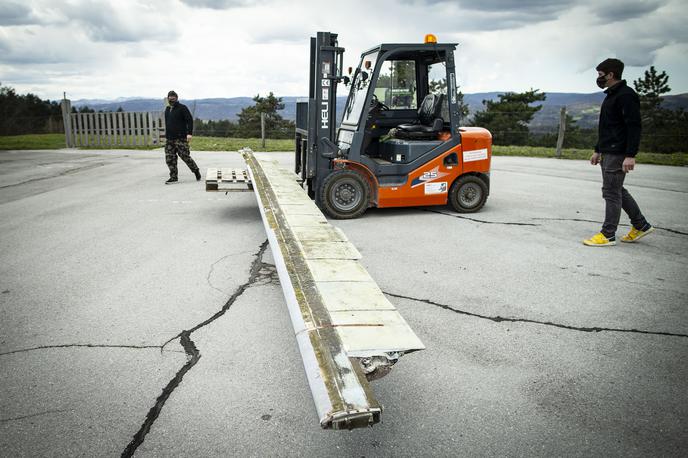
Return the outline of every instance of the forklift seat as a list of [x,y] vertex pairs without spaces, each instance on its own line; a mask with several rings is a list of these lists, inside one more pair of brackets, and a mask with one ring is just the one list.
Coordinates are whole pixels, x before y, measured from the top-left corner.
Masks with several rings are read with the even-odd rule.
[[[418,121],[414,123],[407,123],[398,125],[396,129],[397,133],[424,134],[423,136],[430,134],[435,135],[439,133],[443,128],[444,122],[440,116],[444,94],[439,95],[431,93],[425,96],[421,105],[418,110]],[[398,139],[405,135],[401,134]]]

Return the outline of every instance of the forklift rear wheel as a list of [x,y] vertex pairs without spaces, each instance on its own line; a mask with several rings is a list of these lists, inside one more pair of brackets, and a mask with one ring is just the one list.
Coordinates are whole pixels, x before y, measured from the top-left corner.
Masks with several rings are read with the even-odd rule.
[[328,175],[323,182],[321,189],[321,199],[325,212],[330,216],[336,219],[352,219],[361,216],[367,209],[371,192],[369,183],[360,173],[350,170],[337,170]]
[[449,193],[449,201],[454,210],[460,213],[471,213],[476,212],[482,208],[487,200],[488,192],[487,186],[483,180],[476,176],[470,175],[465,175],[457,179],[453,184]]

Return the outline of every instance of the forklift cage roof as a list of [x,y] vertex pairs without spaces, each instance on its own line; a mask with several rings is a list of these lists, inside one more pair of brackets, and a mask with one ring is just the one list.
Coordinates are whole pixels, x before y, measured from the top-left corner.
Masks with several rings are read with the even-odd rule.
[[360,57],[376,51],[381,51],[381,52],[402,50],[409,51],[432,50],[454,51],[458,45],[458,43],[431,43],[427,44],[419,43],[383,43],[367,50],[362,53]]

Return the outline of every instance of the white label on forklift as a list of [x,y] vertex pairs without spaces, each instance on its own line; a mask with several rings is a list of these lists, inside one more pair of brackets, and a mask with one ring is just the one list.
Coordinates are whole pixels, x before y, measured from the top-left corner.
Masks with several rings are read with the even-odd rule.
[[447,193],[447,182],[435,182],[431,183],[425,183],[425,195],[434,194],[440,194]]
[[327,101],[329,98],[329,89],[327,88],[322,88],[322,99],[323,101]]
[[329,87],[330,85],[330,80],[328,79],[322,79],[321,84],[324,87]]
[[465,151],[463,153],[463,161],[466,162],[476,161],[483,160],[488,158],[488,152],[487,148],[483,148],[485,149]]

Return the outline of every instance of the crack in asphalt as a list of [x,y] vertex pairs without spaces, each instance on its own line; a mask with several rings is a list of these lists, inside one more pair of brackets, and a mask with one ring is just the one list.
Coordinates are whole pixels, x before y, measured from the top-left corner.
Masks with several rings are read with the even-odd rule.
[[[563,221],[582,222],[586,222],[599,224],[603,224],[602,222],[593,220],[578,218],[547,218],[542,217],[538,218],[530,218],[534,220],[551,221]],[[684,232],[669,228],[657,226],[653,226],[657,229],[663,230],[669,232],[681,235],[688,235],[688,232]],[[619,224],[619,226],[626,227],[630,227],[630,224]]]
[[41,416],[53,413],[60,413],[68,411],[69,410],[64,409],[60,409],[58,410],[50,410],[22,416],[3,419],[0,419],[0,423],[4,423],[12,421],[16,421],[20,420],[34,417]]
[[[212,264],[206,277],[206,280],[209,287],[221,293],[226,296],[230,296],[230,293],[219,288],[213,284],[211,278],[215,270],[215,266],[229,257],[234,256],[241,254],[245,254],[248,252],[240,252],[236,253],[231,253],[224,256],[220,258]],[[271,268],[274,270],[274,265],[263,263],[261,260],[261,265],[259,270],[262,270]]]
[[210,269],[206,278],[206,280],[209,286],[213,289],[225,295],[229,294],[228,293],[212,284],[211,279],[211,277],[214,271],[215,265],[226,259],[231,256],[233,254],[229,254],[222,257],[216,261],[211,265]]
[[524,318],[519,318],[496,316],[483,315],[458,309],[446,304],[442,304],[428,299],[424,299],[401,295],[385,291],[383,293],[392,297],[400,298],[428,304],[462,315],[483,319],[499,323],[501,322],[524,323],[536,324],[569,330],[585,332],[609,332],[632,333],[654,335],[688,338],[688,334],[675,333],[659,331],[652,331],[633,329],[618,328],[598,327],[585,327],[568,325],[546,321],[542,321]]
[[457,214],[446,213],[441,211],[428,209],[423,209],[423,211],[434,213],[442,215],[471,221],[484,224],[510,225],[519,226],[540,226],[540,224],[531,223],[513,222],[488,221],[459,215]]
[[[681,296],[686,296],[688,293],[679,290],[675,290],[664,286],[654,284],[635,281],[620,277],[613,276],[594,272],[587,272],[587,275],[591,277],[598,277],[607,279],[615,281],[623,282],[628,284],[650,288],[662,291],[670,291],[677,294]],[[582,275],[586,273],[583,272],[577,272]],[[665,281],[663,278],[661,281]]]
[[185,374],[199,361],[201,356],[193,341],[191,340],[189,331],[183,331],[180,336],[180,342],[187,355],[187,361],[164,388],[153,406],[149,411],[144,422],[131,441],[122,453],[121,457],[131,457],[144,440],[153,424],[158,417],[164,405],[167,400],[182,381]]
[[[262,243],[258,252],[254,255],[255,257],[250,269],[249,278],[244,284],[240,285],[228,299],[222,308],[209,318],[198,324],[189,330],[187,332],[192,333],[200,328],[205,326],[219,318],[226,313],[226,312],[236,300],[240,296],[244,293],[247,288],[260,279],[260,271],[263,266],[262,258],[268,246],[268,242],[267,240]],[[161,348],[163,348],[168,344],[181,336],[185,331],[183,331],[165,342]]]
[[[491,221],[468,217],[456,214],[448,213],[437,210],[427,209],[421,209],[424,211],[442,215],[471,221],[484,224],[510,225],[521,226],[529,226],[538,227],[542,224],[531,223],[513,222]],[[593,220],[578,218],[552,218],[540,217],[538,218],[531,218],[531,220],[542,221],[561,221],[584,222],[602,224],[602,222]],[[680,235],[688,235],[688,232],[684,232],[666,227],[654,226],[657,229]],[[619,224],[620,227],[630,227],[630,224]]]
[[56,178],[82,171],[88,170],[106,165],[106,162],[97,162],[99,163],[88,164],[83,166],[65,170],[57,174],[44,177],[40,177],[13,184],[8,185],[0,186],[0,189],[19,186],[24,184]]
[[180,384],[184,376],[201,358],[201,354],[191,338],[192,333],[216,320],[225,314],[238,298],[253,284],[266,278],[263,272],[266,266],[271,266],[261,261],[268,246],[267,239],[261,245],[251,265],[248,279],[244,284],[240,285],[228,299],[221,309],[209,318],[196,325],[190,329],[182,331],[159,347],[162,351],[166,345],[178,338],[187,355],[187,361],[165,387],[153,406],[149,411],[143,423],[123,452],[121,457],[131,457],[142,443],[159,415],[166,401]]
[[94,348],[115,348],[138,349],[162,349],[162,345],[133,345],[99,344],[59,344],[55,345],[48,345],[14,350],[6,352],[0,353],[0,356],[10,355],[12,354],[28,352],[39,350],[57,348],[77,348],[81,347]]

